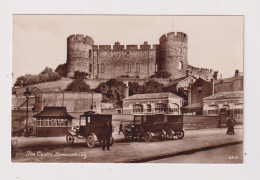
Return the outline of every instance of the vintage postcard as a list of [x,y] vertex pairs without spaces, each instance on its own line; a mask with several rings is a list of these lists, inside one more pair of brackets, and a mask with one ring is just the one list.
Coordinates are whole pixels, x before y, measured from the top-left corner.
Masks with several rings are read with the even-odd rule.
[[244,21],[244,16],[156,16],[112,15],[13,15],[12,24],[13,29],[12,40],[12,78],[12,126],[11,130],[12,150],[10,157],[13,163],[27,162],[32,163],[183,163],[211,163],[232,164],[243,163],[243,128],[244,120],[243,116],[244,98],[243,91],[244,77],[243,73]]

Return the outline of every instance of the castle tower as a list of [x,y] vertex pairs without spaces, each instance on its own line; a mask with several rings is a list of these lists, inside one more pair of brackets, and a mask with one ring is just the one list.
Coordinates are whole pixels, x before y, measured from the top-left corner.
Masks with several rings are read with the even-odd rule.
[[176,32],[171,32],[166,34],[168,35],[164,35],[160,37],[159,58],[157,63],[158,65],[158,71],[163,71],[171,73],[171,78],[177,79],[178,78],[186,76],[186,71],[188,67],[188,60],[187,55],[188,57],[188,51],[187,44],[188,36],[184,33],[180,32],[174,33]]
[[93,70],[93,57],[92,46],[94,43],[93,39],[91,37],[78,34],[76,35],[72,35],[67,38],[67,72],[66,76],[71,78],[74,76],[74,72],[77,71],[83,72],[87,73],[91,75]]

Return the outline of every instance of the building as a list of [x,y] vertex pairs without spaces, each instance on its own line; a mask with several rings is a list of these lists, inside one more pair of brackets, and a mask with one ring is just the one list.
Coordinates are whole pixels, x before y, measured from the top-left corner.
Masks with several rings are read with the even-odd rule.
[[167,114],[180,114],[180,107],[182,107],[183,102],[183,98],[180,97],[172,93],[152,93],[148,94],[136,94],[123,99],[123,114],[158,114],[162,113]]
[[121,45],[119,42],[115,42],[112,49],[110,45],[95,45],[94,41],[91,37],[78,34],[69,36],[67,39],[67,63],[57,66],[56,70],[60,75],[72,78],[77,71],[87,73],[89,79],[107,79],[124,77],[141,78],[148,78],[155,75],[158,72],[167,72],[171,74],[170,78],[175,79],[186,76],[186,70],[190,69],[191,72],[195,75],[199,75],[204,77],[213,75],[213,71],[209,69],[198,68],[188,65],[188,38],[187,34],[180,32],[171,32],[161,36],[158,44],[151,46],[146,42],[138,47],[138,45]]
[[243,121],[243,91],[235,91],[233,92],[220,92],[210,96],[203,98],[203,115],[214,116],[225,115],[226,117],[229,113],[235,120],[236,118],[236,121],[241,122]]
[[239,91],[243,91],[243,73],[238,70],[236,70],[234,76],[229,78],[225,78],[223,79],[221,78],[215,81],[215,91],[216,93],[221,92],[226,92]]
[[44,107],[43,111],[40,112],[33,116],[36,118],[36,136],[39,137],[46,137],[61,136],[65,136],[70,129],[71,129],[73,117],[67,112],[66,107]]
[[188,88],[190,84],[194,83],[197,79],[197,77],[192,75],[188,75],[186,76],[181,78],[175,79],[169,83],[165,85],[164,90],[166,92],[170,92],[175,94],[183,98],[184,98],[184,105],[187,105],[188,103]]

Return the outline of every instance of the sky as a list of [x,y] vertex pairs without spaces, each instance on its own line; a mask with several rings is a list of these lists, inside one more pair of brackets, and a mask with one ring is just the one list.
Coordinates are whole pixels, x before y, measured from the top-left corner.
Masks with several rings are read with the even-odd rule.
[[39,74],[46,66],[55,69],[58,65],[66,62],[67,46],[66,41],[67,37],[73,34],[80,34],[87,35],[93,38],[95,45],[112,45],[118,40],[122,45],[133,44],[141,45],[147,40],[150,45],[159,44],[159,39],[162,35],[172,31],[177,32],[185,32],[188,36],[188,61],[190,65],[202,68],[209,68],[219,72],[224,78],[233,76],[236,69],[243,72],[243,16],[143,16],[81,15],[13,15],[12,63],[13,84],[17,77],[27,74]]

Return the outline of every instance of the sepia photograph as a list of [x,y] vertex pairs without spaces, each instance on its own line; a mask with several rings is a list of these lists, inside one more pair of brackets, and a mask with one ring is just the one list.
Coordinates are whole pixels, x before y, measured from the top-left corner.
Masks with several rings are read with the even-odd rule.
[[12,89],[11,112],[11,151],[10,158],[12,163],[156,163],[231,164],[243,164],[244,116],[244,16],[218,15],[182,16],[156,15],[88,15],[12,14]]

